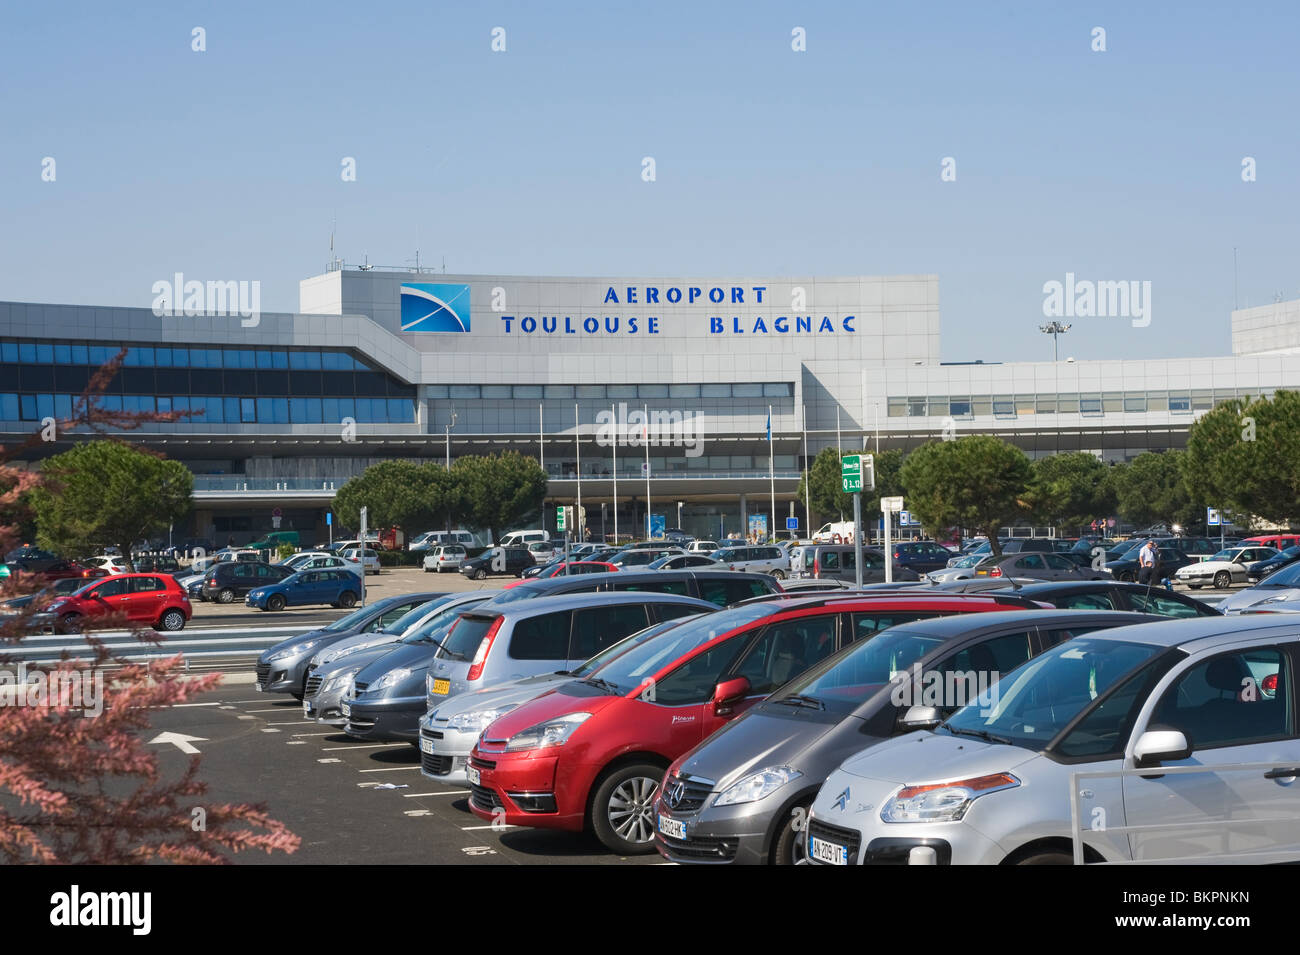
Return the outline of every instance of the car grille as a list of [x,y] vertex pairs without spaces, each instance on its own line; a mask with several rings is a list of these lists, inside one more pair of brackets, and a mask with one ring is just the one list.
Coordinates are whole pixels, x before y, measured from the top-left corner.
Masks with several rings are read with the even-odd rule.
[[441,740],[445,737],[443,731],[431,730],[422,730],[421,733],[425,737],[436,740]]
[[655,834],[673,855],[681,858],[698,859],[708,861],[732,861],[736,856],[738,847],[736,841],[720,837],[696,837],[686,840],[675,839],[660,832]]
[[270,677],[271,667],[269,663],[258,662],[256,665],[256,680],[259,687],[265,689]]
[[304,695],[307,697],[314,697],[319,691],[323,681],[322,677],[315,675],[309,676],[305,684]]
[[[700,809],[715,785],[712,780],[674,775],[669,781],[665,789],[663,798],[665,803],[674,814],[694,813]],[[682,787],[678,796],[677,786]]]
[[435,776],[445,776],[451,773],[454,757],[446,755],[437,755],[421,752],[421,768],[424,773]]
[[481,770],[491,770],[496,768],[496,761],[486,760],[472,755],[469,759],[469,765]]
[[482,810],[494,812],[505,807],[495,791],[487,787],[471,784],[471,791],[470,802],[478,808]]
[[[860,833],[854,830],[830,825],[817,818],[812,818],[809,823],[809,837],[814,836],[846,847],[847,853],[847,861],[851,865],[856,863],[860,845]],[[809,855],[809,861],[816,863]]]

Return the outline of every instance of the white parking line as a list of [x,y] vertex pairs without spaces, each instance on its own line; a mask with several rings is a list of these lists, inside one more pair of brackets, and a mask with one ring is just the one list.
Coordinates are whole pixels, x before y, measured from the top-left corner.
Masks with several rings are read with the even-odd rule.
[[268,725],[276,726],[293,725],[300,725],[315,724],[316,721],[312,720],[302,720],[300,721],[284,721],[273,723],[268,723]]
[[403,798],[411,798],[435,796],[468,794],[471,790],[448,790],[431,793],[403,794]]
[[292,706],[285,706],[269,709],[246,711],[253,714],[266,713],[283,713],[290,712],[294,710],[300,710],[301,706],[296,705]]
[[205,707],[221,706],[221,704],[214,702],[206,702],[203,703],[172,704],[172,708]]
[[324,747],[321,751],[354,750],[373,748],[398,747],[408,745],[404,743],[382,743],[378,744],[362,744],[346,746]]
[[373,769],[367,769],[359,770],[359,772],[366,773],[397,771],[417,771],[422,767],[416,766],[409,766],[407,767],[397,767]]
[[461,831],[476,831],[483,830],[504,829],[517,828],[519,827],[507,824],[488,824],[488,825],[465,827],[461,827]]

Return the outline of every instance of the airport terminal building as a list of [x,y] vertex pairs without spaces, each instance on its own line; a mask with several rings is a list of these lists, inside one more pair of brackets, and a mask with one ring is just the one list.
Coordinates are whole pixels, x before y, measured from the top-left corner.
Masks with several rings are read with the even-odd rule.
[[1189,422],[1218,401],[1300,387],[1300,301],[1233,312],[1233,355],[1216,358],[1009,363],[940,361],[938,276],[597,278],[461,275],[339,266],[301,282],[298,313],[258,313],[236,289],[175,278],[149,308],[0,302],[0,441],[19,440],[70,409],[93,369],[125,346],[129,353],[105,400],[126,410],[191,411],[188,420],[146,426],[132,438],[184,463],[196,474],[193,525],[175,533],[245,541],[270,529],[272,514],[307,538],[325,537],[325,515],[337,487],[375,461],[396,457],[439,461],[510,448],[539,458],[551,479],[546,524],[554,528],[549,505],[583,502],[593,535],[640,533],[649,512],[696,535],[745,534],[752,516],[783,529],[790,515],[806,530],[808,517],[795,493],[805,462],[826,446],[860,449],[912,448],[945,433],[996,433],[1034,455],[1083,449],[1111,461],[1184,444]]

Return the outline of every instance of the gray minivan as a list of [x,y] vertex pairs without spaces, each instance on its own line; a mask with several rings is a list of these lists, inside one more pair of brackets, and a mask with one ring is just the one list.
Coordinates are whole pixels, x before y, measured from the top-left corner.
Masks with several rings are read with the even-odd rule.
[[426,681],[426,701],[430,710],[451,696],[527,676],[572,669],[612,644],[657,622],[715,610],[717,606],[692,597],[641,591],[618,593],[583,593],[538,598],[505,606],[493,601],[461,614],[428,669]]
[[[854,544],[814,544],[797,548],[798,567],[792,566],[791,576],[797,579],[829,579],[856,583],[856,553]],[[885,554],[880,550],[864,547],[863,583],[883,582],[885,578]],[[895,564],[892,575],[894,581],[914,581],[920,579],[916,572]]]

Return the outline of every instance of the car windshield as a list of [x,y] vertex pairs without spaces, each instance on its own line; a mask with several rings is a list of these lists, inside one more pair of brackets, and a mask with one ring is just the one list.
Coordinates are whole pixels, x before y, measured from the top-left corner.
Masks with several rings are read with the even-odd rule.
[[551,592],[545,586],[538,586],[534,587],[527,584],[523,584],[514,587],[495,597],[493,601],[494,604],[502,604],[513,603],[541,596]]
[[720,562],[728,562],[736,559],[736,552],[729,548],[716,551],[713,555],[714,559]]
[[[485,595],[481,599],[468,600],[437,612],[422,623],[409,629],[403,636],[400,642],[406,645],[421,644],[442,644],[461,613],[487,601],[489,597]],[[431,606],[427,604],[420,607],[421,613],[427,613]],[[433,602],[432,606],[438,606],[446,602],[449,597],[440,601]]]
[[794,697],[815,701],[828,711],[843,714],[850,712],[888,684],[897,675],[905,671],[945,642],[943,638],[907,631],[892,632],[884,631],[875,636],[856,642],[844,654],[831,657],[780,689],[768,698],[768,703]]
[[1231,548],[1227,548],[1217,552],[1208,559],[1214,561],[1220,561],[1231,562],[1239,552],[1238,549]]
[[661,622],[646,628],[625,638],[600,652],[580,665],[571,672],[572,676],[582,678],[592,674],[623,653],[683,623],[697,619],[700,615],[694,614],[689,616]]
[[1282,568],[1265,578],[1256,586],[1275,588],[1283,588],[1300,587],[1300,562]]
[[361,608],[336,620],[321,629],[325,632],[337,633],[361,626],[378,608],[374,605]]
[[383,628],[385,632],[403,635],[430,613],[445,605],[456,598],[456,594],[446,594],[427,601],[417,604],[396,620]]
[[962,569],[972,567],[984,560],[981,556],[972,554],[958,559],[951,565],[955,569]]
[[[940,727],[940,731],[993,736],[1001,741],[1039,751],[1107,691],[1162,651],[1160,646],[1086,637],[1070,639],[1003,676],[995,687],[998,691],[991,704],[987,698],[960,708]],[[1124,726],[1126,713],[1107,713],[1106,725]],[[1132,708],[1145,702],[1139,693],[1122,701]]]
[[667,633],[663,639],[646,642],[619,655],[593,673],[597,678],[612,686],[614,691],[623,695],[643,685],[645,680],[691,651],[724,633],[774,614],[783,609],[774,603],[741,606],[689,619]]

